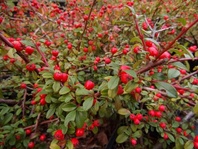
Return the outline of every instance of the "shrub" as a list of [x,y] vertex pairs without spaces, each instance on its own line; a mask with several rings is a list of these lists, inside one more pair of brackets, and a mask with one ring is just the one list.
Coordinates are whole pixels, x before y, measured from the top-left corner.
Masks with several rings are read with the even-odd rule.
[[95,135],[99,143],[95,141],[95,145],[104,146],[108,144],[107,138],[112,141],[105,127],[116,136],[117,148],[121,146],[127,148],[182,148],[189,149],[198,148],[195,130],[196,115],[198,112],[197,97],[198,89],[197,68],[190,65],[189,61],[197,61],[196,30],[198,19],[196,12],[197,4],[192,1],[180,0],[170,1],[122,1],[122,2],[102,0],[82,1],[73,0],[68,2],[65,7],[60,7],[58,4],[42,0],[20,1],[17,6],[13,6],[11,2],[1,3],[1,14],[0,21],[1,25],[0,40],[1,75],[0,90],[0,148],[50,148],[54,149],[67,148],[88,148],[88,138]]

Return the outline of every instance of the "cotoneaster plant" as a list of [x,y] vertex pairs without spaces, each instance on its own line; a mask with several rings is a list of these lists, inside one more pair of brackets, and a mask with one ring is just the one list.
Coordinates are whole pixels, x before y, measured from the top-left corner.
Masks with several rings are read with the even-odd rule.
[[196,65],[198,60],[197,35],[197,29],[198,15],[196,11],[198,6],[195,0],[188,1],[184,0],[167,1],[157,0],[150,1],[144,0],[139,1],[89,0],[85,1],[77,0],[68,0],[65,6],[43,0],[34,0],[30,1],[20,1],[16,6],[11,2],[2,1],[0,5],[0,58],[1,62],[0,83],[0,148],[41,148],[62,149],[103,147],[130,148],[182,148],[189,149],[198,148],[197,129],[196,117],[198,113],[198,80],[197,76],[198,70]]

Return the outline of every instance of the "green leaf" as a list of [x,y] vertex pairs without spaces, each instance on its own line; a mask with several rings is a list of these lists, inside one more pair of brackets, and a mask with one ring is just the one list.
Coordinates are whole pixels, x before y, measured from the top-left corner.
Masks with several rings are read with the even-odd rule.
[[121,143],[125,142],[128,138],[130,136],[128,136],[124,133],[122,133],[117,136],[116,141],[117,143]]
[[90,109],[93,105],[93,99],[94,101],[93,97],[90,97],[86,99],[85,100],[83,103],[83,109],[86,111]]
[[55,81],[53,84],[53,89],[55,93],[58,92],[61,87],[60,84],[60,82]]
[[193,110],[194,114],[198,115],[198,103],[196,103],[196,104],[193,108]]
[[5,115],[4,122],[3,120],[4,125],[11,121],[13,117],[13,114],[11,113],[9,113]]
[[64,86],[60,89],[59,94],[62,95],[66,94],[70,92],[70,89],[68,87]]
[[118,112],[120,115],[124,115],[129,116],[131,113],[128,109],[122,108],[118,110]]
[[125,92],[130,93],[131,93],[131,91],[137,87],[138,87],[138,84],[131,81],[130,81],[125,85],[124,90]]
[[185,143],[184,148],[185,149],[193,149],[193,147],[194,145],[192,140],[189,140]]
[[168,72],[168,78],[170,79],[178,77],[180,75],[180,71],[177,70],[173,68],[171,69],[169,69]]
[[126,129],[127,131],[128,126],[120,126],[117,131],[118,134],[120,134],[124,132]]
[[63,111],[69,112],[75,110],[77,108],[76,104],[70,103],[66,104],[64,104],[64,106],[62,108]]
[[61,149],[60,146],[55,143],[52,142],[50,145],[50,149]]
[[54,105],[53,107],[48,110],[46,114],[46,118],[48,119],[49,118],[54,114],[56,109]]
[[175,139],[173,135],[169,133],[167,133],[167,134],[169,138],[172,142],[175,142]]
[[136,138],[140,138],[142,134],[142,132],[143,131],[140,130],[136,131],[134,134],[133,132],[133,137]]
[[42,77],[47,79],[48,78],[52,78],[53,77],[52,73],[48,72],[46,72],[42,74]]
[[181,23],[182,23],[183,26],[187,25],[185,24],[187,23],[185,18],[178,18],[177,21]]
[[179,62],[174,62],[176,63],[172,63],[173,65],[179,68],[183,69],[188,70],[187,68],[183,63]]
[[34,46],[34,43],[32,41],[28,40],[21,40],[22,43],[26,46]]
[[132,70],[125,70],[126,73],[130,75],[134,78],[137,78],[136,72]]
[[67,141],[66,147],[68,148],[66,149],[74,149],[74,147],[71,141],[69,141],[71,140]]
[[108,93],[108,97],[111,98],[115,98],[117,95],[117,88],[115,88],[111,90],[109,88]]
[[113,89],[117,87],[119,82],[119,77],[118,76],[115,76],[111,77],[111,78],[108,83],[108,87],[109,89]]
[[128,21],[123,20],[121,21],[115,21],[114,24],[123,25],[132,25],[132,23]]
[[178,45],[179,50],[180,49],[191,58],[195,58],[194,57],[191,51],[189,51],[186,47],[182,45]]
[[176,89],[170,84],[169,84],[165,82],[156,82],[155,85],[158,89],[163,90],[165,90],[168,96],[171,97],[176,98],[178,96],[177,93]]
[[65,118],[64,125],[67,126],[70,121],[74,121],[76,117],[76,110],[69,112]]
[[84,95],[88,95],[89,93],[89,91],[83,88],[77,88],[76,90],[76,94],[77,96]]
[[82,126],[83,126],[85,121],[87,118],[87,112],[79,111],[77,111],[76,115],[76,119],[75,120],[77,128],[82,128]]
[[134,37],[129,41],[132,43],[137,42],[141,43],[142,42],[140,38],[138,37]]

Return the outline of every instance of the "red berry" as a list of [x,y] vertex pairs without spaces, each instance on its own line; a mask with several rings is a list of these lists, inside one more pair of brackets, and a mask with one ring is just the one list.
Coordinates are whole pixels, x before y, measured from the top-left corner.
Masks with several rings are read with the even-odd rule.
[[68,74],[66,73],[62,73],[61,76],[61,80],[59,80],[63,83],[67,81],[68,79]]
[[34,149],[35,143],[33,142],[29,142],[28,144],[28,148],[32,149],[33,147]]
[[165,141],[166,140],[169,138],[167,134],[165,132],[163,137]]
[[161,118],[162,114],[160,111],[155,111],[155,115],[157,118]]
[[34,64],[28,64],[27,66],[26,64],[26,69],[29,71],[34,71],[36,69],[36,65]]
[[76,133],[75,133],[77,137],[80,137],[84,135],[84,129],[82,128],[78,128],[77,130],[76,128]]
[[136,115],[136,118],[141,121],[143,117],[142,114],[140,114],[140,113]]
[[134,122],[135,125],[139,125],[140,124],[140,120],[139,119],[135,117]]
[[76,138],[72,138],[71,141],[74,147],[78,145],[79,143],[78,139]]
[[137,45],[133,50],[133,52],[137,54],[138,52],[139,54],[140,49],[139,45],[138,47]]
[[140,94],[142,90],[140,87],[136,87],[135,90],[136,93]]
[[171,54],[170,53],[166,51],[166,52],[163,53],[160,57],[160,59],[170,59],[171,58]]
[[123,54],[125,55],[130,51],[126,48],[124,48],[122,51]]
[[25,83],[21,83],[20,87],[23,89],[27,89],[25,88],[27,87]]
[[195,135],[194,142],[198,142],[198,134],[196,137]]
[[89,51],[87,47],[84,47],[83,50],[86,54],[88,51]]
[[118,49],[114,47],[111,49],[111,53],[114,54],[118,51]]
[[94,120],[93,125],[93,126],[97,127],[101,125],[100,124],[99,120]]
[[13,41],[12,43],[14,48],[18,51],[22,51],[23,50],[21,42],[17,41]]
[[89,80],[85,82],[84,87],[88,90],[92,90],[93,89],[95,85],[92,81]]
[[83,17],[86,22],[89,18],[89,16],[88,15],[84,15]]
[[52,55],[56,57],[58,56],[59,52],[58,50],[52,50]]
[[162,112],[164,112],[166,110],[166,106],[162,105],[160,105],[158,110]]
[[177,116],[176,118],[175,116],[175,120],[178,122],[181,122],[181,117]]
[[186,70],[184,69],[180,69],[180,73],[184,75],[186,74]]
[[28,46],[25,48],[25,52],[29,55],[31,55],[34,51],[34,49],[32,47]]
[[53,76],[54,80],[56,81],[60,81],[62,77],[62,74],[59,72],[55,72]]
[[137,144],[137,140],[132,138],[131,141],[132,146],[135,146]]
[[146,41],[145,43],[147,47],[152,47],[153,43],[150,41]]
[[157,49],[153,47],[149,47],[148,50],[148,51],[152,57],[153,55],[154,57],[158,55],[158,53]]
[[124,91],[121,85],[118,86],[117,95],[122,95]]
[[54,138],[57,140],[61,140],[59,141],[64,140],[64,135],[61,129],[57,130],[56,130],[54,134]]
[[149,110],[148,113],[150,116],[154,117],[155,115],[155,111],[153,110]]
[[167,128],[166,127],[166,123],[162,122],[158,125],[163,129]]
[[194,148],[197,149],[198,149],[198,142],[194,142]]
[[105,63],[106,64],[110,64],[111,63],[111,59],[110,58],[106,58],[104,59]]
[[7,61],[9,58],[9,56],[8,55],[4,55],[3,58],[3,60]]
[[178,127],[179,128],[176,128],[177,133],[181,133],[182,132],[182,128]]
[[26,135],[30,135],[32,133],[31,129],[27,129],[25,130],[26,134]]
[[134,115],[136,114],[130,114],[129,118],[132,120],[134,120],[136,116]]
[[72,48],[72,44],[70,42],[67,46],[67,47],[70,51]]
[[46,102],[45,98],[41,98],[40,101],[40,105],[45,105],[46,103]]
[[45,133],[44,135],[43,133],[42,136],[41,134],[39,138],[40,140],[41,141],[45,141],[46,137]]
[[36,105],[37,101],[35,100],[31,100],[31,104],[34,105]]

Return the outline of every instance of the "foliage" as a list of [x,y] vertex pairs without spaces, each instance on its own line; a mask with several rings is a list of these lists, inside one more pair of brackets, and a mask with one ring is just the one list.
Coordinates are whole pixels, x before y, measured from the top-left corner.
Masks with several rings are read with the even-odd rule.
[[[69,149],[83,147],[83,139],[92,135],[110,137],[103,129],[109,125],[112,133],[117,128],[116,142],[128,148],[152,148],[159,145],[163,148],[183,148],[187,149],[198,148],[195,130],[195,123],[198,110],[198,88],[197,67],[192,66],[190,62],[196,62],[198,54],[196,37],[198,17],[196,13],[197,4],[193,1],[181,0],[169,1],[158,0],[150,1],[144,0],[124,1],[120,2],[104,0],[75,0],[69,1],[64,8],[58,4],[41,0],[34,0],[30,1],[20,1],[16,7],[12,2],[0,4],[1,13],[0,20],[0,58],[2,62],[0,66],[1,70],[0,95],[0,148],[49,148],[57,149],[64,148]],[[102,146],[107,145],[106,141],[101,141]]]

